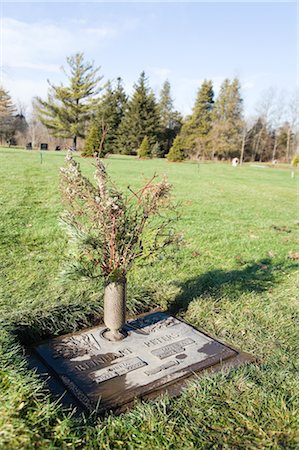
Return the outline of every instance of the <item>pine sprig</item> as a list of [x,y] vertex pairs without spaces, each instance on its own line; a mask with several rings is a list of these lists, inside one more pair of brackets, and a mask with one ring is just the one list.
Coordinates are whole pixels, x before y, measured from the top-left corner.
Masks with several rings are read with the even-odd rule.
[[179,241],[179,237],[174,233],[173,223],[178,217],[174,206],[171,202],[171,186],[165,178],[156,183],[156,175],[146,182],[140,190],[134,191],[129,187],[126,195],[117,189],[110,179],[104,165],[99,157],[95,155],[95,172],[94,176],[95,184],[91,183],[82,173],[78,162],[74,160],[70,150],[66,158],[66,167],[61,168],[61,191],[66,210],[61,219],[66,227],[74,249],[70,273],[85,277],[113,280],[125,277],[132,266],[137,260],[145,260],[162,251],[166,247]]

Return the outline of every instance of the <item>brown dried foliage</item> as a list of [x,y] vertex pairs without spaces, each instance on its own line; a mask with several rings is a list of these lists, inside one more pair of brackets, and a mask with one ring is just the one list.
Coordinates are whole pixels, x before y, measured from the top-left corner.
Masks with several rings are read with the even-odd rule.
[[95,185],[82,175],[79,164],[74,160],[70,150],[66,158],[66,167],[61,168],[61,190],[64,203],[67,209],[62,219],[67,226],[70,235],[75,243],[76,252],[73,267],[78,274],[94,278],[103,277],[107,280],[114,280],[123,278],[136,260],[147,259],[171,244],[178,242],[179,238],[173,231],[172,224],[177,218],[176,210],[170,201],[171,186],[164,177],[160,182],[155,182],[156,175],[146,182],[142,188],[135,192],[129,187],[126,195],[119,191],[114,185],[108,176],[106,169],[100,158],[95,155]]

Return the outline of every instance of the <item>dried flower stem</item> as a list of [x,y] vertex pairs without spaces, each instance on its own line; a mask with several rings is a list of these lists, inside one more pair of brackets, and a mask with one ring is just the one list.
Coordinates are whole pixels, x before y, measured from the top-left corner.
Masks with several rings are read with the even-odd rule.
[[[157,174],[146,182],[142,188],[135,192],[130,187],[129,190],[132,195],[126,196],[113,185],[99,156],[95,156],[95,185],[82,175],[79,165],[69,151],[66,158],[67,166],[61,169],[61,191],[67,210],[63,219],[73,240],[76,244],[77,251],[76,266],[81,274],[86,274],[92,277],[103,277],[107,279],[117,279],[125,276],[136,260],[145,258],[156,253],[165,247],[177,241],[177,236],[171,233],[172,218],[161,215],[162,211],[170,208],[170,186],[166,179],[154,184]],[[103,127],[103,141],[107,130]]]

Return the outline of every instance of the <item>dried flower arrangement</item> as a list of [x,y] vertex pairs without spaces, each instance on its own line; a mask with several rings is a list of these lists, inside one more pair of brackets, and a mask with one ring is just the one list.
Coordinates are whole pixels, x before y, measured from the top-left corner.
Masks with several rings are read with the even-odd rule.
[[169,210],[176,211],[171,206],[170,196],[171,186],[164,177],[160,182],[155,182],[156,174],[142,188],[135,192],[129,186],[127,195],[123,193],[115,187],[108,175],[106,169],[99,156],[95,156],[95,185],[83,175],[77,162],[69,151],[66,158],[67,166],[61,169],[61,192],[67,209],[62,218],[77,249],[76,261],[74,267],[78,274],[87,277],[105,279],[104,312],[104,322],[110,330],[108,338],[112,340],[117,340],[123,337],[121,330],[125,322],[125,302],[126,276],[135,261],[142,259],[146,260],[152,255],[156,254],[169,245],[178,241],[178,236],[173,231],[172,224],[177,215],[169,214]]

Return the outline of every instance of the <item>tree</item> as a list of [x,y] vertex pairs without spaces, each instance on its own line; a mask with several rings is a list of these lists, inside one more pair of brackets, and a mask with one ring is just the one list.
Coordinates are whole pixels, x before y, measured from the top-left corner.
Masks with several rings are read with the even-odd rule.
[[168,153],[176,136],[179,132],[181,128],[182,124],[182,118],[179,112],[174,110],[172,97],[171,96],[171,88],[170,83],[167,79],[164,83],[160,93],[160,98],[158,106],[160,113],[161,132],[160,141],[160,149],[157,153],[157,157],[162,157]]
[[211,136],[213,143],[213,155],[217,154],[218,156],[226,158],[239,157],[241,148],[244,127],[244,123],[242,115],[243,107],[243,101],[241,97],[239,80],[236,78],[233,80],[225,79],[221,86],[219,95],[214,106],[212,116],[213,126],[211,132]]
[[7,91],[1,86],[0,87],[0,116],[1,118],[9,115],[12,116],[16,111],[15,105],[13,103],[11,97]]
[[102,137],[103,123],[108,130],[104,143],[102,151],[102,157],[108,153],[114,153],[118,136],[118,129],[124,115],[127,101],[127,97],[123,87],[121,78],[118,78],[114,89],[111,80],[106,85],[106,90],[98,106],[97,112],[89,127],[85,143],[83,155],[88,156],[92,156],[96,150],[98,150]]
[[137,83],[134,86],[134,91],[132,96],[128,103],[126,112],[119,128],[117,145],[119,153],[128,154],[136,154],[145,136],[148,136],[150,145],[154,145],[159,137],[160,129],[160,122],[159,113],[155,97],[153,91],[149,88],[146,76],[144,72],[142,72]]
[[151,151],[151,156],[155,158],[162,158],[164,157],[164,153],[163,149],[158,141],[152,146]]
[[286,158],[287,162],[290,162],[291,155],[295,153],[296,149],[296,145],[298,144],[298,119],[299,101],[298,90],[290,97],[287,108],[287,116],[288,130],[287,137]]
[[[264,118],[258,117],[248,128],[245,138],[245,143],[243,140],[244,148],[244,161],[253,161],[272,160],[273,148],[275,137],[274,132],[270,128],[265,125]],[[244,140],[244,134],[243,137]]]
[[175,162],[179,162],[184,160],[185,158],[183,142],[183,140],[182,136],[178,135],[175,139],[171,148],[167,156],[168,161]]
[[279,144],[281,141],[280,130],[282,126],[282,119],[284,115],[285,111],[285,95],[282,91],[279,96],[276,100],[273,110],[272,117],[272,123],[274,135],[274,142],[272,156],[272,161],[273,161],[278,157],[277,152]]
[[13,136],[10,141],[10,142],[14,144],[23,145],[25,144],[28,128],[28,124],[25,117],[22,113],[19,113],[15,116],[14,121],[14,131]]
[[[82,156],[92,156],[96,153],[99,148],[101,142],[102,130],[102,126],[100,125],[100,121],[98,116],[96,116],[96,117],[92,122],[88,130],[88,132],[85,140],[84,149],[82,153]],[[103,153],[101,156],[104,157]]]
[[145,136],[138,150],[138,154],[139,158],[150,158],[151,156],[151,150],[148,138],[149,137]]
[[214,101],[214,95],[212,81],[205,79],[198,91],[195,103],[191,115],[182,127],[181,133],[185,148],[187,149],[189,156],[206,156],[209,149],[210,133],[212,126],[212,112]]
[[50,137],[48,129],[42,124],[39,118],[38,108],[37,103],[35,98],[32,102],[32,108],[31,113],[29,117],[29,125],[28,129],[27,134],[28,141],[32,143],[32,148],[38,148],[41,142],[48,142]]
[[292,164],[293,166],[298,167],[299,165],[299,154],[297,154],[293,157]]
[[97,100],[96,95],[100,92],[99,83],[103,77],[98,76],[99,68],[94,68],[93,63],[85,62],[83,53],[78,53],[67,58],[67,62],[69,66],[69,75],[65,72],[68,78],[69,82],[67,86],[61,84],[56,86],[50,83],[50,88],[47,101],[37,98],[38,109],[41,122],[47,127],[54,136],[73,139],[73,148],[76,149],[77,145],[77,138],[84,138],[86,125],[90,119],[94,111]]
[[0,133],[1,145],[4,142],[9,142],[13,137],[15,133],[15,124],[16,126],[15,115],[16,109],[8,92],[4,88],[0,86]]
[[272,124],[276,125],[275,109],[275,105],[274,101],[276,96],[275,88],[271,87],[263,92],[262,95],[258,103],[257,102],[256,110],[258,114],[258,120],[261,126],[259,132],[256,136],[254,149],[253,156],[254,154],[253,160],[258,160],[260,161],[270,159],[266,153],[268,153],[270,136],[272,133],[273,141],[272,159],[276,158],[275,157],[276,149],[276,145],[275,130],[273,134],[273,129]]

